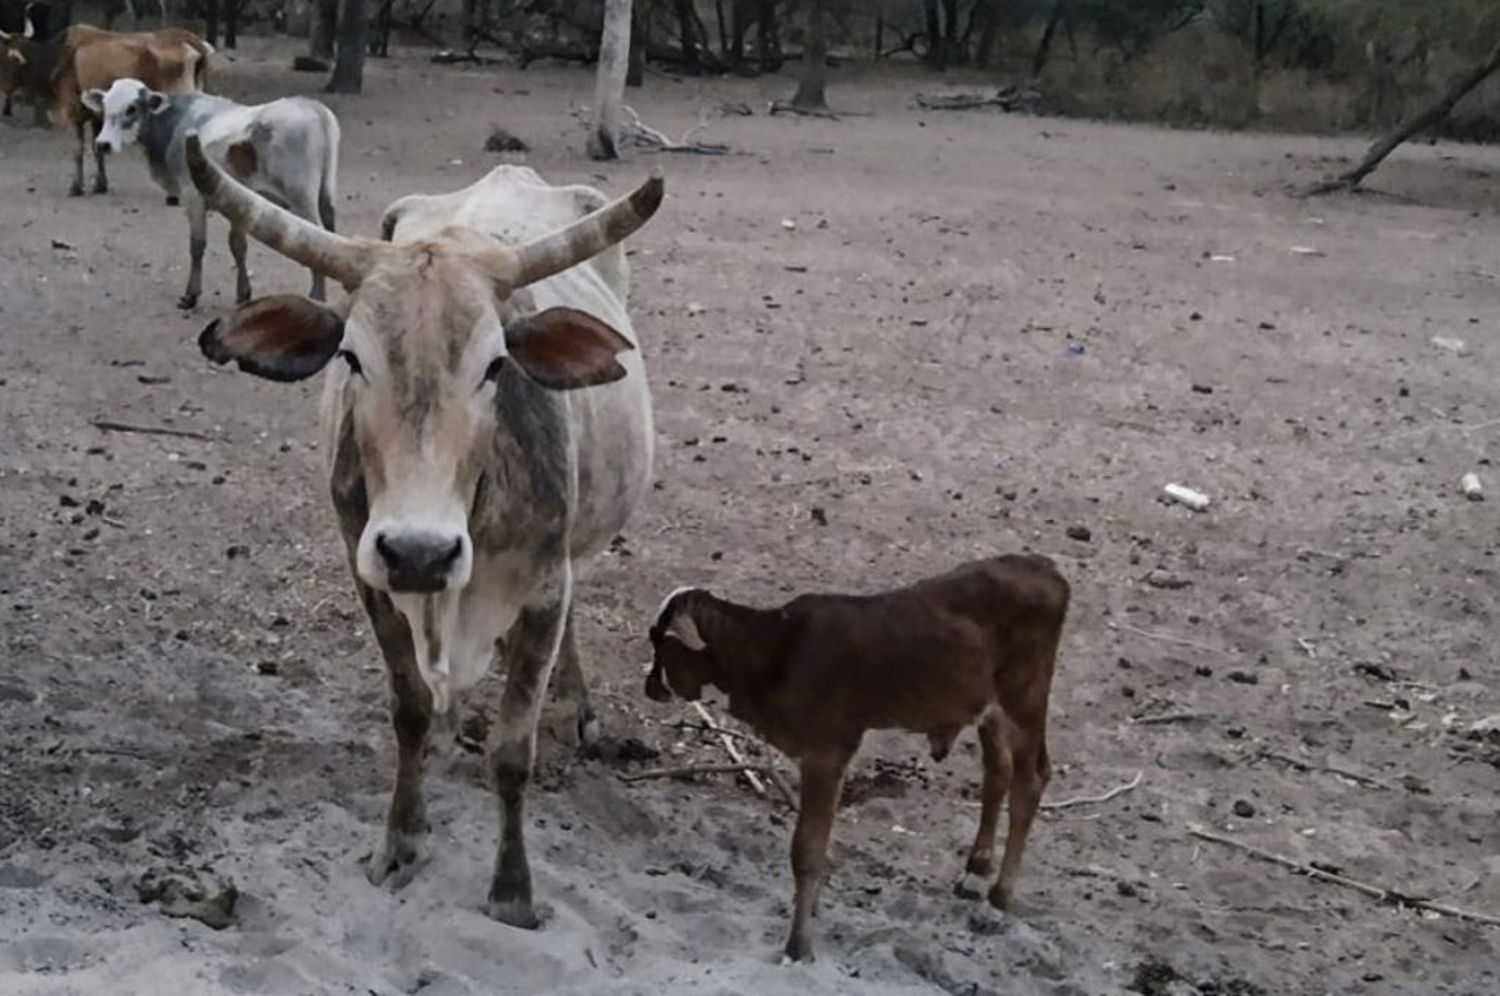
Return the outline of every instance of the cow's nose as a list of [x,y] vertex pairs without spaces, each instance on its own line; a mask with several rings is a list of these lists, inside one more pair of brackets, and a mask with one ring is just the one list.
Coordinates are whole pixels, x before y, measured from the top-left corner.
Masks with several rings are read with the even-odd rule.
[[462,539],[427,533],[382,533],[377,535],[375,543],[376,549],[385,565],[390,588],[394,592],[435,592],[443,590],[462,551]]

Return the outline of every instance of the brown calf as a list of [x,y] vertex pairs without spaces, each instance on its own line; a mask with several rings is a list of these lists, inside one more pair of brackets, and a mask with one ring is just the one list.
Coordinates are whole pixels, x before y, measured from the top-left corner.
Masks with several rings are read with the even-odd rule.
[[728,693],[728,710],[801,765],[800,812],[791,847],[796,899],[786,954],[796,961],[813,956],[808,922],[824,877],[827,846],[847,767],[867,730],[898,728],[928,735],[934,759],[944,759],[961,729],[977,721],[984,771],[982,810],[960,895],[978,895],[968,876],[986,879],[991,875],[999,808],[1010,792],[1010,825],[999,877],[989,891],[989,902],[1003,909],[1011,898],[1025,843],[1051,770],[1045,740],[1047,706],[1055,659],[1069,600],[1069,586],[1047,557],[1014,555],[978,561],[896,591],[872,596],[804,595],[777,609],[759,610],[735,605],[699,589],[678,590],[666,599],[650,631],[655,657],[645,690],[652,700],[698,699],[707,684]]
[[[175,95],[202,89],[213,48],[192,32],[174,28],[148,32],[116,33],[86,25],[74,25],[62,36],[63,40],[52,77],[53,118],[72,127],[76,133],[75,176],[69,195],[78,196],[84,192],[84,156],[87,144],[86,125],[91,125],[97,134],[100,123],[97,115],[83,104],[82,94],[93,88],[106,89],[119,78],[134,78],[156,91]],[[95,193],[108,192],[103,150],[95,148]]]

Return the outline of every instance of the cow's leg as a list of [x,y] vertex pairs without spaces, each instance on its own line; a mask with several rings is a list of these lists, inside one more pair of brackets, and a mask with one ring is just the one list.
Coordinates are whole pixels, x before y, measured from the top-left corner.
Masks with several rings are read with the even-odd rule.
[[497,859],[488,899],[487,911],[492,918],[516,927],[536,929],[541,923],[533,904],[531,877],[524,844],[524,800],[535,757],[537,726],[546,689],[562,638],[570,596],[571,578],[565,573],[543,586],[521,612],[504,639],[510,661],[490,758],[501,806],[500,835]]
[[195,195],[189,197],[186,209],[189,221],[190,235],[190,272],[186,289],[178,302],[178,307],[186,311],[195,307],[201,294],[202,272],[202,263],[206,242],[207,208],[202,198]]
[[965,867],[965,874],[954,890],[963,898],[980,898],[984,893],[984,887],[993,873],[995,840],[1000,810],[1013,776],[1013,758],[1005,726],[1009,723],[998,709],[992,707],[981,719],[978,730],[983,762],[983,784],[979,827]]
[[82,196],[84,192],[84,163],[87,129],[87,120],[81,117],[74,121],[76,144],[74,160],[75,170],[75,175],[73,183],[69,191],[69,196]]
[[247,234],[243,227],[231,224],[228,243],[236,268],[236,304],[243,304],[249,301],[252,295],[251,284],[246,263],[247,249]]
[[566,619],[558,661],[558,690],[561,696],[574,707],[579,745],[585,751],[590,751],[597,746],[600,737],[599,724],[590,700],[586,681],[582,671],[576,636],[576,608],[570,603]]
[[798,818],[793,837],[791,861],[795,885],[792,929],[785,948],[786,956],[794,961],[813,961],[813,951],[809,921],[816,906],[826,873],[826,854],[846,768],[851,754],[840,752],[811,754],[803,758],[800,767],[800,802]]
[[432,696],[418,669],[408,624],[385,595],[359,582],[358,588],[386,663],[391,692],[391,712],[398,748],[396,777],[382,846],[371,855],[366,875],[373,884],[380,885],[390,875],[415,869],[428,830],[422,786],[424,756],[432,723]]
[[237,34],[241,0],[223,0],[226,9],[225,32],[225,46],[229,49],[237,49]]
[[8,118],[13,116],[13,99],[14,89],[8,89],[5,94],[3,108],[0,112],[3,116]]
[[108,193],[108,183],[105,162],[105,154],[97,143],[98,134],[102,126],[102,122],[92,120],[91,124],[96,172],[93,188],[94,193],[99,194]]

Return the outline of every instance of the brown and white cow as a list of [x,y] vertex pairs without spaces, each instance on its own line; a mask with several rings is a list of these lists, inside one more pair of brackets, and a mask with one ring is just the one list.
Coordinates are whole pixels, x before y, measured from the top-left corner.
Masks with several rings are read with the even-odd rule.
[[583,687],[573,629],[575,568],[615,537],[648,488],[653,450],[651,406],[642,360],[626,309],[629,276],[620,243],[655,213],[664,192],[658,177],[613,203],[583,186],[552,187],[529,169],[502,166],[468,188],[447,195],[406,197],[386,211],[383,242],[334,235],[253,194],[211,163],[194,133],[187,138],[188,172],[207,203],[258,240],[346,286],[348,306],[336,309],[290,294],[255,300],[205,329],[199,344],[208,358],[272,380],[301,380],[328,366],[323,399],[324,443],[330,458],[330,486],[354,579],[387,663],[399,760],[386,834],[367,870],[373,883],[410,869],[426,834],[421,763],[434,713],[449,711],[455,695],[477,683],[501,651],[509,672],[491,741],[490,761],[502,805],[499,848],[487,908],[496,920],[522,927],[538,926],[524,844],[523,809],[543,695],[558,659],[586,741],[595,723]]
[[[84,193],[84,156],[88,142],[85,130],[92,124],[96,134],[102,125],[98,115],[83,102],[83,95],[91,89],[108,89],[117,79],[134,78],[153,90],[173,95],[202,90],[213,48],[192,32],[180,29],[165,29],[149,32],[115,33],[87,25],[75,25],[62,34],[52,79],[53,118],[73,128],[77,139],[74,178],[69,195],[78,196]],[[96,171],[94,193],[108,192],[103,149],[95,149]]]

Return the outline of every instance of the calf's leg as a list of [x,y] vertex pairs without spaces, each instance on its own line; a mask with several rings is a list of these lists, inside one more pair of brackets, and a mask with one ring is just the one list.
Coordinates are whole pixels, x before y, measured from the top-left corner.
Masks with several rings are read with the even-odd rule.
[[186,288],[178,303],[179,308],[185,310],[195,307],[201,294],[202,272],[202,262],[206,244],[207,208],[200,196],[190,196],[186,207],[190,231],[190,272]]
[[984,894],[984,887],[993,873],[994,849],[1000,808],[1013,779],[1014,763],[1006,727],[1008,721],[1000,710],[992,707],[982,717],[978,728],[983,764],[982,800],[979,827],[965,867],[965,874],[955,889],[956,894],[965,898],[977,899]]
[[1051,765],[1046,751],[1044,726],[1040,722],[1028,725],[1023,717],[1017,717],[1017,727],[1013,745],[1014,771],[1009,810],[1009,825],[1000,874],[988,897],[990,903],[1000,909],[1008,909],[1019,873],[1024,850],[1042,795],[1051,776]]
[[82,196],[84,192],[84,162],[87,128],[87,123],[85,119],[80,117],[74,123],[76,146],[74,157],[75,174],[73,183],[69,190],[69,196]]
[[843,781],[850,754],[805,756],[800,767],[800,802],[798,819],[793,837],[791,861],[795,884],[793,919],[791,930],[785,949],[786,956],[793,961],[813,961],[814,957],[809,922],[821,890],[826,872],[826,853]]
[[432,697],[419,672],[408,625],[387,596],[359,582],[358,588],[386,662],[391,692],[391,715],[398,745],[396,777],[382,846],[371,855],[366,876],[377,886],[393,874],[415,869],[428,830],[422,786],[424,757],[432,721]]
[[490,760],[501,805],[500,836],[496,864],[488,897],[487,911],[492,918],[515,927],[534,930],[542,924],[533,904],[532,885],[524,839],[524,802],[535,757],[537,727],[547,683],[556,660],[571,594],[569,580],[565,577],[550,585],[523,609],[504,640],[510,658],[507,681],[501,701]]
[[244,304],[252,298],[252,291],[246,262],[247,250],[247,234],[241,226],[231,225],[228,241],[229,246],[236,268],[236,304]]
[[92,130],[94,140],[94,154],[96,169],[95,180],[93,186],[93,193],[102,194],[108,192],[108,183],[105,162],[105,154],[97,144],[97,140],[101,125],[97,122],[92,122]]

